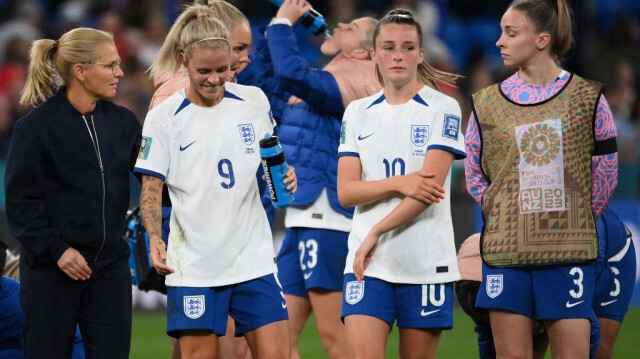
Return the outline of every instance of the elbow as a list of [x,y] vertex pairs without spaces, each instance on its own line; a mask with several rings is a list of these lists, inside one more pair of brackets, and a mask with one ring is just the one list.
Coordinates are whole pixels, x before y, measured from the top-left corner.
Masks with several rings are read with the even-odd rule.
[[356,205],[350,197],[349,199],[350,196],[345,193],[346,191],[339,186],[337,190],[338,199],[340,203],[341,206],[346,208],[349,207],[354,206]]
[[339,201],[341,206],[345,208],[351,207],[355,205],[355,204],[345,200],[341,197],[339,197]]

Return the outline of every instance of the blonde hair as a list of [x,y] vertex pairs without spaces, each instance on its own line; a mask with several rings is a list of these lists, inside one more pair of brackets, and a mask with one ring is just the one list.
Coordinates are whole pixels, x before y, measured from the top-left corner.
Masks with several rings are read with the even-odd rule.
[[99,46],[105,43],[113,43],[113,36],[106,32],[89,28],[76,28],[62,35],[59,40],[43,39],[34,41],[31,48],[27,79],[20,100],[20,104],[34,104],[51,96],[54,89],[69,84],[72,78],[72,68],[75,63],[88,63],[96,60],[98,56],[96,51]]
[[202,48],[211,49],[224,48],[228,51],[230,50],[229,39],[229,32],[228,27],[216,18],[215,14],[208,6],[200,5],[191,5],[180,15],[171,28],[161,48],[158,56],[148,70],[151,79],[155,80],[168,74],[172,75],[176,73],[182,64],[181,59],[181,54],[187,59],[194,48]]
[[378,20],[372,17],[365,17],[364,19],[368,20],[371,24],[371,26],[367,27],[363,41],[361,43],[361,47],[369,52],[369,50],[373,48],[374,46],[373,34],[375,28],[378,23]]
[[567,54],[571,48],[574,41],[573,37],[572,12],[566,0],[513,0],[508,8],[523,12],[533,25],[536,33],[548,32],[551,38],[550,49],[557,62],[559,62],[559,58]]
[[[377,24],[373,33],[373,44],[375,49],[375,42],[380,32],[382,27],[388,24],[400,24],[414,26],[418,36],[418,44],[422,50],[422,32],[420,23],[416,21],[410,11],[403,9],[393,9],[386,14]],[[438,83],[443,83],[455,86],[456,80],[463,76],[443,71],[434,68],[424,61],[418,65],[417,70],[418,81],[430,87],[437,89],[439,88]],[[375,69],[377,78],[381,86],[385,87],[384,79],[376,62]]]
[[6,249],[6,261],[3,270],[3,275],[13,278],[20,281],[20,272],[19,267],[20,255],[11,251],[12,250]]
[[200,5],[207,6],[211,9],[214,14],[215,18],[221,21],[230,29],[235,25],[242,22],[246,22],[248,24],[249,22],[245,15],[240,11],[233,5],[225,1],[219,0],[195,0],[193,5]]

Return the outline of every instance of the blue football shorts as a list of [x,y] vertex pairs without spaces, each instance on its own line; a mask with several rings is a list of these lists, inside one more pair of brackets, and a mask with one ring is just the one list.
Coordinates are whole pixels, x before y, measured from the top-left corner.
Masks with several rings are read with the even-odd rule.
[[367,276],[361,281],[357,281],[353,273],[347,273],[344,277],[342,316],[343,321],[346,316],[355,314],[372,316],[386,322],[391,328],[396,320],[398,328],[433,329],[451,329],[453,325],[453,313],[454,297],[453,282],[438,284],[399,284],[387,282],[376,278]]
[[596,291],[594,303],[594,311],[597,317],[610,319],[622,322],[629,306],[635,285],[636,267],[635,249],[631,238],[628,238],[628,244],[617,254],[605,261],[602,269],[602,273],[598,276],[596,283]]
[[276,274],[271,274],[248,281],[219,287],[168,287],[167,300],[167,334],[178,339],[182,330],[209,330],[219,336],[225,336],[228,314],[235,320],[235,336],[241,336],[260,327],[270,323],[288,319],[285,299]]
[[342,291],[343,274],[348,250],[348,232],[324,229],[304,228],[288,228],[280,251],[277,257],[277,262],[279,277],[284,289],[284,293],[307,298],[309,289],[322,289],[332,291]]
[[536,320],[578,318],[590,318],[593,312],[592,307],[595,285],[596,263],[554,266],[519,267],[515,268],[497,267],[491,267],[483,262],[482,267],[483,280],[478,292],[476,308],[500,309],[518,313]]

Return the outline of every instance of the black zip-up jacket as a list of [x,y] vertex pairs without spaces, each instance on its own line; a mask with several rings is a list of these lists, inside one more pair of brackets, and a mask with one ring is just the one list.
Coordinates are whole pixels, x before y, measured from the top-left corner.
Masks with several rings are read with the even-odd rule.
[[105,100],[99,101],[92,113],[83,115],[73,107],[66,97],[63,87],[58,92],[30,112],[16,123],[7,160],[5,176],[6,202],[6,211],[11,232],[22,244],[21,254],[29,267],[55,263],[70,246],[79,251],[94,270],[128,254],[128,246],[121,236],[125,230],[125,218],[129,202],[129,173],[134,167],[140,144],[141,134],[141,124],[130,110]]

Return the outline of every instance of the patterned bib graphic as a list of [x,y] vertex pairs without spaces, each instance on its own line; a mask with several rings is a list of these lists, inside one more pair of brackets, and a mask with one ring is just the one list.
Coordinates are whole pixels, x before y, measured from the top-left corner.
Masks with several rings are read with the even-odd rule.
[[517,126],[515,132],[520,158],[519,168],[520,176],[520,196],[519,203],[520,213],[526,213],[556,211],[565,210],[564,162],[562,154],[563,149],[562,138],[562,119],[550,119],[545,121]]

